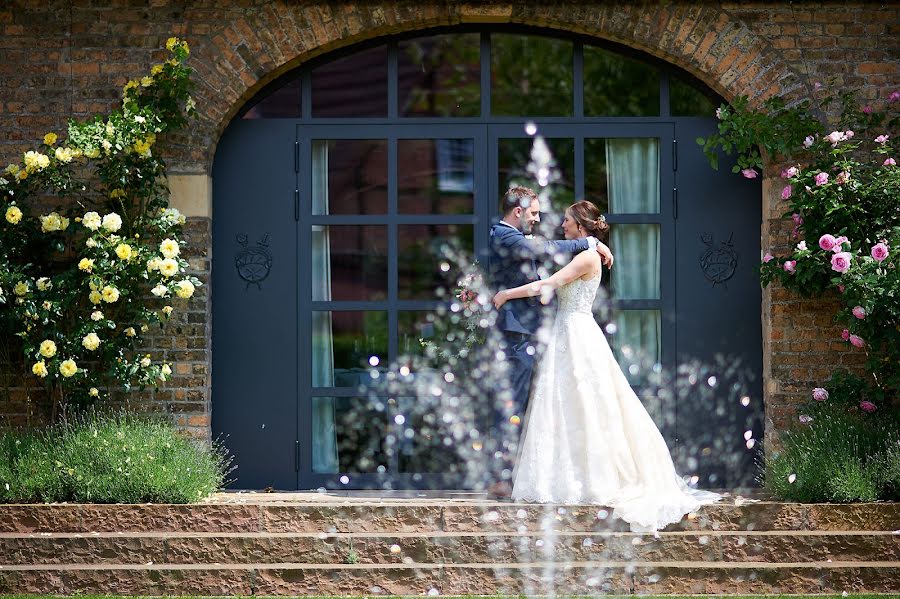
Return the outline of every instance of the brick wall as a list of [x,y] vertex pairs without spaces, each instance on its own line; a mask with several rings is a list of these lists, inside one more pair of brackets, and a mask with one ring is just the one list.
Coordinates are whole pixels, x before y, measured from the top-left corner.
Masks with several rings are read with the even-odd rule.
[[[777,94],[794,101],[808,96],[816,80],[859,89],[863,98],[877,108],[897,86],[900,37],[900,4],[860,2],[587,3],[570,1],[548,3],[438,2],[287,3],[258,0],[212,1],[52,0],[43,3],[11,2],[0,7],[0,163],[12,160],[49,130],[62,131],[68,116],[83,117],[106,111],[116,103],[125,80],[163,58],[160,49],[169,35],[186,37],[192,48],[191,64],[197,71],[197,105],[202,118],[188,134],[168,140],[171,173],[209,173],[218,137],[241,105],[266,83],[312,57],[364,39],[433,26],[472,22],[532,24],[581,33],[626,44],[684,68],[727,99],[744,93],[758,101]],[[803,301],[777,288],[765,291],[763,306],[767,419],[769,434],[787,425],[797,402],[828,374],[837,354],[842,365],[859,366],[860,355],[846,352],[830,320],[837,300]],[[172,327],[173,338],[156,337],[152,342],[178,362],[176,384],[152,397],[159,409],[175,413],[176,421],[203,434],[209,424],[209,295],[205,287],[190,314]],[[785,240],[786,225],[778,219],[785,207],[771,185],[765,185],[762,247],[773,248],[771,240]],[[200,250],[192,259],[197,269],[208,273],[210,261],[209,221],[200,219],[190,223],[190,238]],[[22,383],[6,379],[14,392],[0,402],[0,411],[24,415]]]

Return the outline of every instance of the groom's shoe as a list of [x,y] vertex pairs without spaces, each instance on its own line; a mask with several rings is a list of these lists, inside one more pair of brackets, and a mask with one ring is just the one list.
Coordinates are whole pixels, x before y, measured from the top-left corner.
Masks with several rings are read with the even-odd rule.
[[512,490],[510,483],[503,481],[499,481],[490,485],[487,490],[488,497],[494,499],[505,499],[510,498]]

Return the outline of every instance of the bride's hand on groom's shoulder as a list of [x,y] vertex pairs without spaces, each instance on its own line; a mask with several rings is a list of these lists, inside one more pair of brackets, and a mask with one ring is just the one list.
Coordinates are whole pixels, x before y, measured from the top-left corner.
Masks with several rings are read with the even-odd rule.
[[495,294],[492,301],[495,308],[500,309],[502,305],[506,303],[507,299],[506,298],[505,290],[501,290]]

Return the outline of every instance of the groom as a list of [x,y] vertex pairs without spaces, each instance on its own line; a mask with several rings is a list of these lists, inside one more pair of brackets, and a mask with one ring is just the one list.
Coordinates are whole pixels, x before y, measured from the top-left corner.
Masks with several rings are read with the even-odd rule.
[[[494,414],[493,433],[498,461],[494,474],[497,479],[488,489],[489,494],[500,497],[507,496],[511,493],[511,475],[521,424],[524,420],[530,390],[533,367],[538,344],[537,333],[542,321],[543,312],[539,297],[507,301],[500,309],[496,322],[501,338],[501,347],[507,362],[507,380],[501,382],[492,398]],[[490,284],[494,290],[513,288],[539,279],[538,264],[551,259],[558,253],[572,254],[589,249],[596,249],[607,268],[613,265],[613,256],[608,247],[593,237],[559,241],[541,240],[526,237],[540,220],[540,203],[534,191],[525,187],[516,186],[510,188],[500,201],[501,220],[491,228],[488,261]]]

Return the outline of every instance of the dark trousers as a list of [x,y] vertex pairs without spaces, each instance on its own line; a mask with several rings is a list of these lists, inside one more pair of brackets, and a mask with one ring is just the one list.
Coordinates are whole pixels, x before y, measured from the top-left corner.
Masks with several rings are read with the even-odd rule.
[[537,347],[535,341],[531,335],[503,331],[503,347],[507,363],[506,380],[501,383],[498,394],[494,398],[494,436],[496,448],[501,457],[497,460],[496,467],[498,477],[505,470],[511,471],[516,454],[527,408]]

